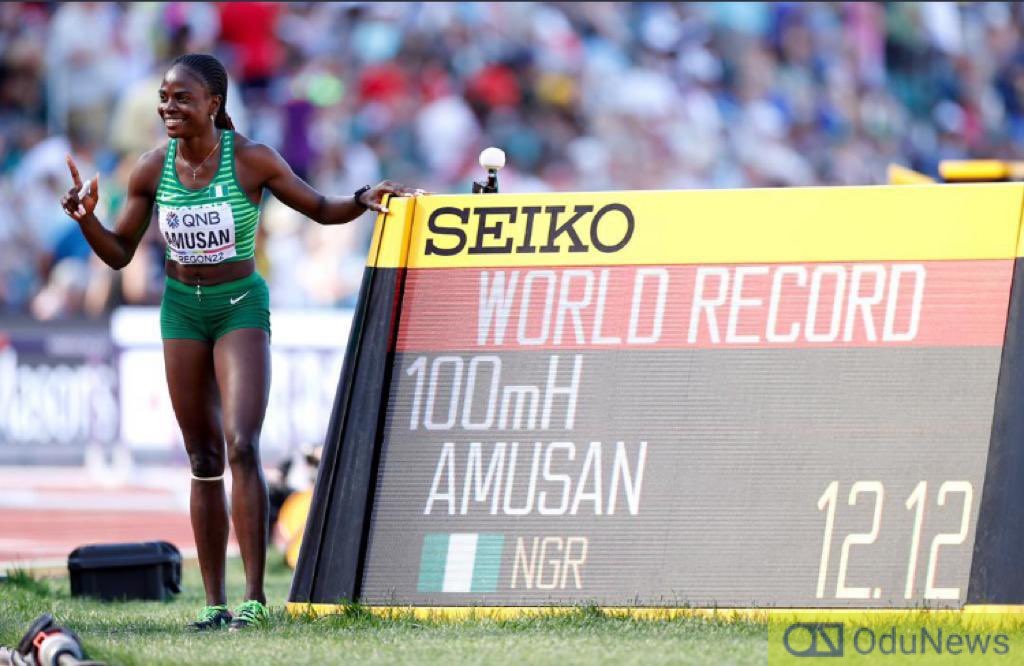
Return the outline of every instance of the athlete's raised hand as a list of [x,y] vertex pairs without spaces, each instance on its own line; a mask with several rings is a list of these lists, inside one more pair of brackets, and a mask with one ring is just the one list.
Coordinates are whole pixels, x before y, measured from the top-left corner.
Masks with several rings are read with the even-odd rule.
[[99,199],[99,192],[98,185],[99,177],[98,173],[91,179],[87,183],[83,184],[77,167],[72,157],[67,154],[66,159],[73,181],[73,187],[62,197],[61,202],[62,207],[67,214],[77,221],[81,221],[85,216],[93,212]]
[[379,213],[388,213],[387,209],[382,203],[383,199],[385,195],[403,196],[415,196],[427,193],[423,189],[410,188],[393,182],[388,179],[379,183],[360,195],[360,204],[364,205],[369,209]]

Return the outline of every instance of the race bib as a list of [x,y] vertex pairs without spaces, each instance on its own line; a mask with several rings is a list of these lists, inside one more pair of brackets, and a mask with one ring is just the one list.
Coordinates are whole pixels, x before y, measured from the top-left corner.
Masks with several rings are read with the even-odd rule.
[[207,264],[218,263],[236,256],[235,227],[232,211],[229,203],[221,203],[177,208],[160,206],[158,215],[160,229],[173,260],[182,264]]

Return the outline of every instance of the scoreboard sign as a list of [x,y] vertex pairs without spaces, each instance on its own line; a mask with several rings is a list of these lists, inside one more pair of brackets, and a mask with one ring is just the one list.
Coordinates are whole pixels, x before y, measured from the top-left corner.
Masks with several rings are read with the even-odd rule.
[[425,197],[392,201],[377,227],[290,601],[300,605],[356,600],[369,605],[464,606],[535,606],[588,603],[656,607],[953,607],[1024,602],[1020,562],[1024,537],[1024,378],[1019,367],[1020,233],[1024,186],[1011,184]]

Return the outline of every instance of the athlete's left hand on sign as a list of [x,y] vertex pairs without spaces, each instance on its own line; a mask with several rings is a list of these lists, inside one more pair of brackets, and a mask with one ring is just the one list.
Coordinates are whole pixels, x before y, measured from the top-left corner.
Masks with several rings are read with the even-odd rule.
[[425,190],[407,187],[393,182],[388,179],[379,183],[361,195],[361,202],[369,209],[379,213],[387,213],[388,211],[382,202],[385,195],[402,196],[416,196],[424,194],[429,194]]

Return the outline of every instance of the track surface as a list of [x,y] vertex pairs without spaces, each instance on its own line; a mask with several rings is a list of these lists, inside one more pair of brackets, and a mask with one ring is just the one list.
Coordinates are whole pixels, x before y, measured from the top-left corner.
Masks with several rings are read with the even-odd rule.
[[[195,546],[188,511],[188,468],[134,471],[117,479],[110,474],[91,473],[84,468],[0,468],[3,489],[0,493],[0,572],[13,568],[57,568],[66,566],[67,555],[81,544],[165,540],[177,546],[185,557],[195,556]],[[229,549],[236,548],[233,538]]]

